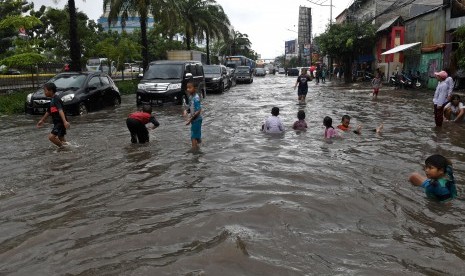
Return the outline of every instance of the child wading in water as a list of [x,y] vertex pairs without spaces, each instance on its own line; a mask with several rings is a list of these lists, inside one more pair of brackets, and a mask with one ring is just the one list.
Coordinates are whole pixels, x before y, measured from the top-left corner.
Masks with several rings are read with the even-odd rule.
[[65,139],[66,129],[70,127],[70,124],[67,120],[63,110],[63,104],[60,98],[56,94],[57,89],[55,83],[46,83],[44,86],[44,92],[45,96],[51,98],[49,107],[44,115],[37,124],[38,128],[42,127],[44,122],[48,116],[52,117],[53,124],[53,128],[51,132],[48,137],[51,142],[60,148],[63,148],[64,145],[68,145]]
[[201,134],[202,118],[201,114],[202,110],[199,96],[196,92],[194,84],[192,81],[189,81],[186,86],[186,90],[189,96],[189,109],[184,111],[183,115],[186,116],[188,112],[190,115],[189,119],[187,119],[186,125],[191,125],[191,134],[192,150],[198,150],[200,146],[201,142]]
[[301,110],[299,112],[298,110],[297,116],[298,120],[294,122],[293,127],[294,130],[306,130],[308,126],[305,120],[305,111]]
[[465,109],[465,107],[460,100],[460,96],[457,94],[453,94],[449,103],[446,104],[444,108],[444,118],[448,121],[452,121],[457,123],[462,122],[464,121]]
[[267,133],[283,133],[284,131],[284,127],[279,117],[278,118],[279,112],[279,108],[277,107],[273,107],[271,111],[272,116],[268,117],[262,125],[262,131],[266,132]]
[[151,123],[154,125],[150,128],[154,129],[158,127],[160,123],[156,119],[152,114],[152,107],[149,105],[144,105],[141,111],[134,112],[129,115],[126,121],[127,126],[131,136],[131,143],[138,143],[136,142],[142,143],[149,142],[149,135],[146,124]]
[[339,136],[337,132],[332,125],[332,118],[327,116],[326,116],[323,121],[323,125],[325,126],[325,131],[324,136],[326,139],[330,139],[334,137],[338,137]]
[[412,185],[424,187],[427,197],[441,201],[447,201],[455,198],[457,194],[454,176],[451,162],[443,156],[437,154],[429,157],[425,160],[425,171],[426,177],[416,172],[410,175],[409,180]]
[[372,83],[373,92],[372,96],[376,99],[378,95],[380,87],[382,86],[381,78],[380,78],[379,74],[376,74],[375,78],[372,80],[371,85]]
[[[350,123],[351,117],[348,115],[343,115],[341,120],[341,124],[337,126],[337,128],[344,132],[349,132],[351,129]],[[372,131],[377,133],[381,133],[385,125],[381,124],[375,129],[372,129]],[[360,135],[361,133],[361,125],[358,125],[356,130],[353,130],[354,133]]]

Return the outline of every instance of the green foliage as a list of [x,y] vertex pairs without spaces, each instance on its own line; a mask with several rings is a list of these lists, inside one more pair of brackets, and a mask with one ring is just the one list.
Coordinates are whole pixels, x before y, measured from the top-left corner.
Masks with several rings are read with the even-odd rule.
[[465,25],[459,27],[455,30],[454,34],[456,38],[459,42],[459,45],[457,50],[455,53],[455,58],[457,59],[457,63],[459,68],[465,70]]
[[30,16],[10,15],[12,16],[7,16],[7,17],[0,21],[0,29],[4,29],[11,28],[17,30],[22,27],[26,29],[30,29],[36,26],[41,25],[42,25],[42,23],[39,19],[34,16]]
[[8,115],[20,113],[24,113],[24,106],[26,98],[30,91],[17,91],[12,93],[6,94],[0,94],[0,114],[4,115]]
[[133,94],[137,91],[137,86],[139,82],[139,80],[127,80],[123,81],[119,81],[115,82],[115,83],[119,90],[122,95],[126,95]]
[[8,57],[2,60],[0,60],[0,64],[7,65],[5,66],[11,67],[15,66],[20,67],[27,67],[35,65],[42,62],[46,61],[46,57],[42,55],[35,53],[21,53],[23,54],[19,54],[12,56]]
[[132,62],[136,60],[140,60],[141,56],[139,52],[140,50],[140,46],[129,38],[123,33],[123,36],[119,38],[107,38],[100,42],[95,45],[95,53],[100,57],[107,57],[110,65],[113,60],[116,64],[117,70],[124,70],[124,62]]
[[341,58],[349,56],[353,57],[365,51],[371,51],[375,44],[375,28],[370,24],[347,23],[345,24],[334,24],[329,26],[325,33],[321,34],[319,37],[315,38],[315,43],[318,44],[323,55],[327,54],[331,56]]
[[[6,18],[10,16],[19,16],[22,14],[28,12],[32,8],[33,4],[30,4],[25,1],[19,0],[0,0],[0,20]],[[0,59],[8,56],[12,54],[9,50],[13,45],[15,38],[18,33],[18,29],[10,28],[0,28]]]

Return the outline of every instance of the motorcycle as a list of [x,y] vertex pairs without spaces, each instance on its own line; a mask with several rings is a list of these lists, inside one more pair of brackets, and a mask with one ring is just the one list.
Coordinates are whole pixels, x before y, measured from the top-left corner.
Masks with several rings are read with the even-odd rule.
[[411,78],[412,82],[414,88],[420,88],[422,86],[420,72],[418,71],[417,70],[415,75],[411,74]]
[[393,72],[389,79],[389,84],[395,87],[395,88],[399,88],[402,84],[400,80],[400,75],[395,73],[396,72]]

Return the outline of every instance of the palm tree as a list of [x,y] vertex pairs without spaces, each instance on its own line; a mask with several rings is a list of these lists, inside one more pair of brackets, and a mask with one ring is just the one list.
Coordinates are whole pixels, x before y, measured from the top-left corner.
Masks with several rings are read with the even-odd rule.
[[218,5],[208,5],[206,10],[208,19],[205,25],[202,27],[205,34],[206,46],[207,60],[207,64],[210,64],[210,39],[221,39],[226,40],[229,36],[230,22],[222,7]]
[[[243,34],[238,31],[232,30],[229,42],[230,50],[230,55],[236,55],[240,53],[245,55],[249,50],[251,46],[251,43],[249,39],[247,34]],[[243,50],[245,49],[246,51]]]
[[181,0],[177,6],[180,18],[182,19],[185,38],[186,48],[191,51],[192,41],[194,38],[206,40],[207,64],[210,64],[210,39],[215,38],[220,39],[229,37],[230,22],[222,7],[214,0]]
[[70,33],[70,60],[71,58],[70,67],[70,71],[81,71],[81,47],[77,30],[77,20],[75,2],[74,0],[68,0],[68,6],[70,22],[69,35]]
[[109,24],[116,21],[120,15],[121,17],[121,23],[123,27],[130,15],[133,16],[138,14],[140,19],[141,35],[141,52],[143,63],[142,65],[145,71],[148,66],[148,50],[147,27],[147,21],[150,11],[156,20],[163,20],[169,18],[172,13],[173,15],[174,7],[174,2],[177,0],[104,0],[103,4],[105,13],[108,4],[110,4],[110,11],[108,20]]
[[[74,0],[68,0],[69,24],[70,24],[69,29],[70,41],[69,45],[70,49],[70,60],[71,58],[70,66],[70,70],[75,71],[81,71],[81,46],[79,42],[79,38],[77,30],[78,28],[76,11],[75,2]],[[54,0],[55,4],[59,2],[59,0]]]

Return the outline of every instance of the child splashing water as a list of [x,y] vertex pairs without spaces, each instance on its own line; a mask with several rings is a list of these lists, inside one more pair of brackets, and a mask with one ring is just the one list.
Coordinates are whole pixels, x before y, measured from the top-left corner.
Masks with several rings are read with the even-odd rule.
[[448,201],[458,196],[457,193],[453,171],[451,162],[443,156],[438,154],[436,154],[429,157],[425,160],[425,171],[426,177],[416,172],[410,175],[409,180],[413,186],[420,186],[424,188],[426,195],[430,198],[443,202]]

